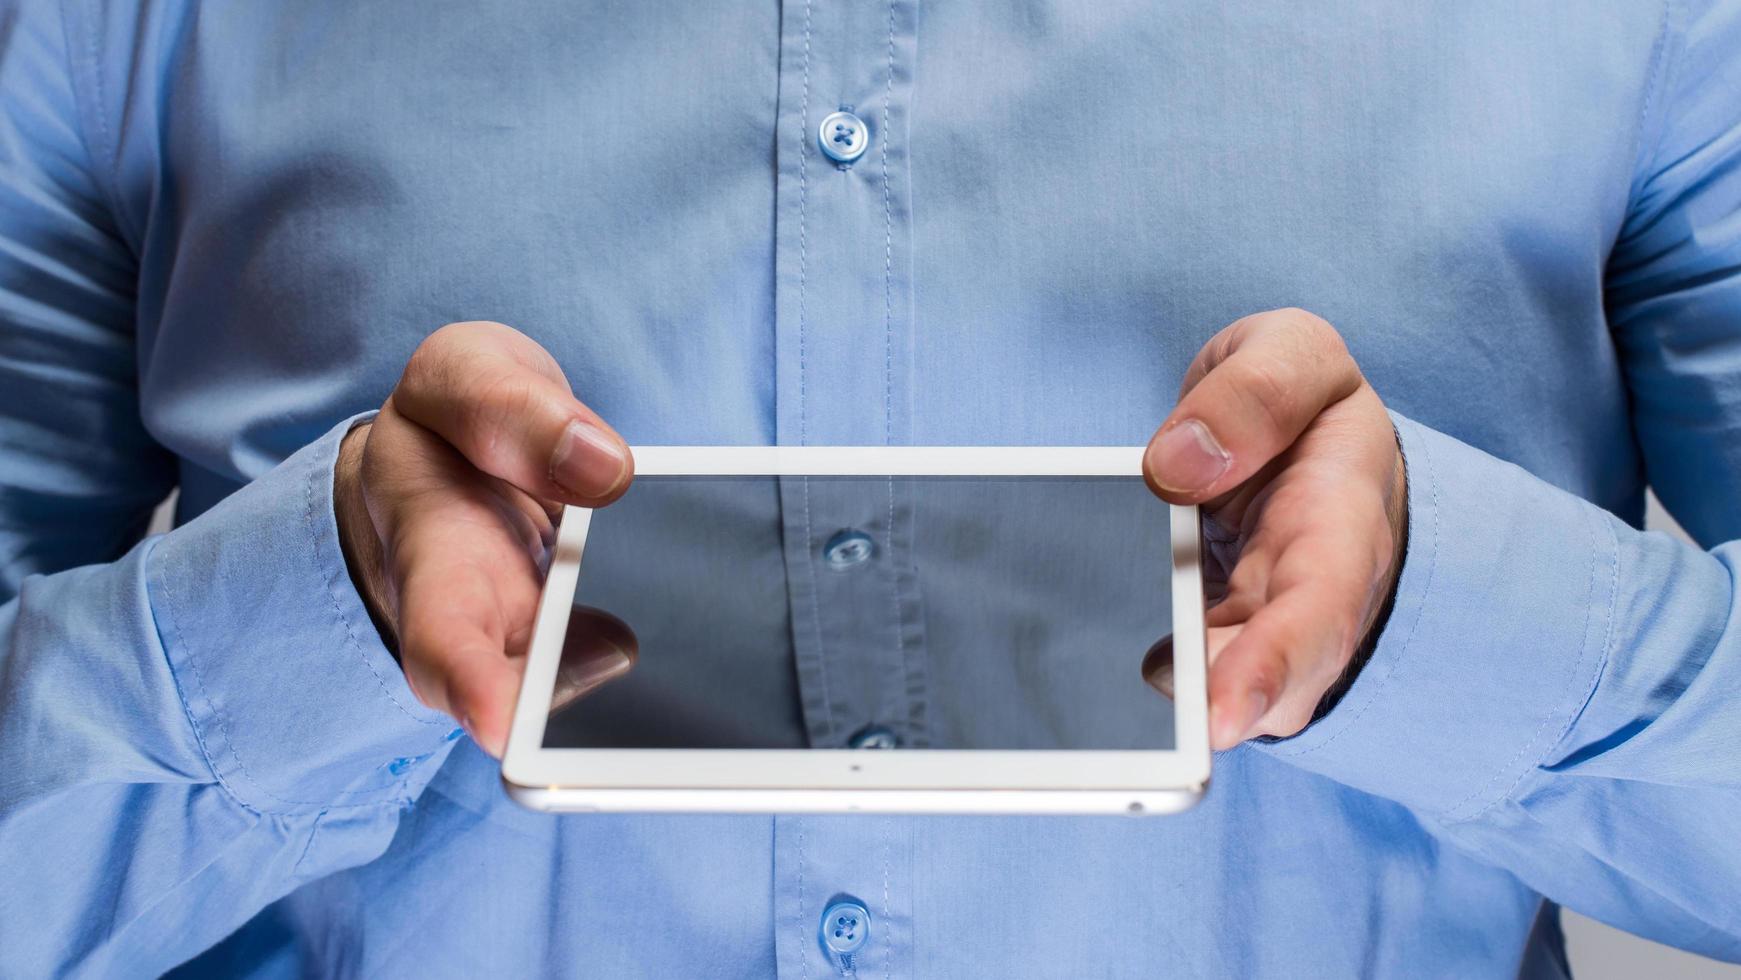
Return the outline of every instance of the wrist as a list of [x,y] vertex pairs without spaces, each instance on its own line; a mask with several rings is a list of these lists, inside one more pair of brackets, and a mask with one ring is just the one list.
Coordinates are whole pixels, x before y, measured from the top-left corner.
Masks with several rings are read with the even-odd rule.
[[397,658],[397,633],[387,596],[383,547],[368,509],[362,481],[362,462],[372,424],[363,423],[351,429],[342,440],[334,471],[333,501],[341,548],[352,585],[361,599],[384,645]]

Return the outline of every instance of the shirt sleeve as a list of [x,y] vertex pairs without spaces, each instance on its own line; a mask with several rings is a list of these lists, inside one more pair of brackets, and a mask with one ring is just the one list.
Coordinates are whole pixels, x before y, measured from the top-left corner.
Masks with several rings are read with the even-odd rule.
[[1741,805],[1741,629],[1735,580],[1741,542],[1705,552],[1661,533],[1637,531],[1603,510],[1457,440],[1396,417],[1409,472],[1410,540],[1392,615],[1368,664],[1337,707],[1298,737],[1257,748],[1363,791],[1407,805],[1443,840],[1471,849],[1562,904],[1647,937],[1714,956],[1741,959],[1741,849],[1734,819]]
[[333,466],[348,421],[181,529],[134,545],[152,506],[170,485],[172,460],[146,434],[139,415],[131,321],[134,263],[107,216],[103,191],[79,135],[58,4],[0,2],[0,459],[0,882],[0,944],[7,973],[25,976],[155,975],[197,954],[302,882],[369,860],[386,848],[402,812],[438,767],[458,729],[414,700],[349,582],[331,505]]
[[1652,487],[1684,528],[1705,547],[1741,538],[1741,325],[1741,94],[1741,2],[1728,0],[1686,8],[1671,3],[1657,122],[1646,131],[1645,152],[1623,227],[1609,259],[1605,297],[1609,319],[1633,403],[1633,421]]
[[1339,706],[1300,736],[1260,749],[1413,809],[1441,839],[1480,854],[1562,904],[1650,938],[1724,959],[1741,959],[1741,631],[1736,583],[1741,539],[1741,97],[1741,3],[1671,3],[1631,207],[1610,260],[1608,307],[1650,480],[1670,510],[1709,552],[1658,533],[1640,532],[1605,511],[1459,441],[1397,418],[1409,474],[1410,538],[1396,603],[1373,657]]
[[23,577],[116,558],[141,537],[154,506],[166,496],[174,481],[173,458],[150,438],[141,420],[133,323],[137,264],[113,221],[83,144],[74,95],[64,64],[64,41],[55,4],[16,5],[0,0],[0,460],[0,602],[15,596]]
[[181,529],[141,543],[120,560],[27,579],[17,599],[0,607],[0,879],[0,941],[9,965],[29,975],[154,974],[192,957],[304,882],[371,860],[386,848],[401,816],[437,769],[461,730],[414,699],[349,583],[332,514],[332,468],[347,422]]

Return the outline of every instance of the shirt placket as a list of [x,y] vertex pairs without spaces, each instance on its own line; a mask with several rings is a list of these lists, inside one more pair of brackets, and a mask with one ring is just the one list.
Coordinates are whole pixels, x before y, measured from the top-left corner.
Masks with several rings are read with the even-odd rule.
[[[776,190],[776,311],[777,437],[782,445],[899,445],[909,441],[912,317],[909,159],[906,134],[912,90],[916,12],[912,0],[870,3],[788,0],[783,4]],[[790,478],[781,482],[783,538],[798,689],[810,743],[817,748],[877,749],[927,744],[922,634],[911,564],[912,498],[902,482]],[[776,951],[782,976],[903,975],[911,973],[911,851],[908,822],[890,818],[791,816],[775,820]]]

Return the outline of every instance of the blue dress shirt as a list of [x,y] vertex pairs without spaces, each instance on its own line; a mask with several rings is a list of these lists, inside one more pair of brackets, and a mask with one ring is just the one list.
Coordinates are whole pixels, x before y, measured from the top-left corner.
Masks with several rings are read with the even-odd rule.
[[[1741,456],[1741,3],[1694,0],[1162,3],[783,0],[775,3],[0,0],[0,599],[0,975],[513,976],[781,977],[1562,975],[1556,902],[1667,943],[1741,960],[1741,627],[1734,618]],[[1335,322],[1397,419],[1410,474],[1411,535],[1395,608],[1372,660],[1337,709],[1295,739],[1222,753],[1205,802],[1176,819],[546,816],[506,801],[493,762],[412,697],[348,581],[330,505],[334,448],[353,417],[380,403],[419,340],[446,321],[490,317],[544,343],[585,398],[634,443],[1141,444],[1165,415],[1192,353],[1234,317],[1290,304]],[[793,644],[842,643],[891,665],[840,696],[832,739],[922,693],[899,686],[930,654],[889,573],[793,615]],[[895,569],[912,525],[840,514],[813,500],[793,574],[851,526]],[[1648,483],[1710,552],[1636,530]],[[179,485],[178,529],[134,546],[152,504]],[[863,126],[828,154],[823,118],[844,112]]]

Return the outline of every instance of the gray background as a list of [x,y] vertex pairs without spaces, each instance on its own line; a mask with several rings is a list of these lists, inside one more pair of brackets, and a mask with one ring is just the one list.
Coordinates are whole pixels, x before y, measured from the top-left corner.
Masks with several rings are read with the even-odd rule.
[[[1563,923],[1574,973],[1581,980],[1631,980],[1644,976],[1693,980],[1741,980],[1741,965],[1724,964],[1639,938],[1568,910],[1564,912]],[[1647,527],[1664,530],[1685,538],[1684,533],[1651,496],[1647,518]],[[159,510],[152,523],[152,534],[169,529],[173,495]]]

